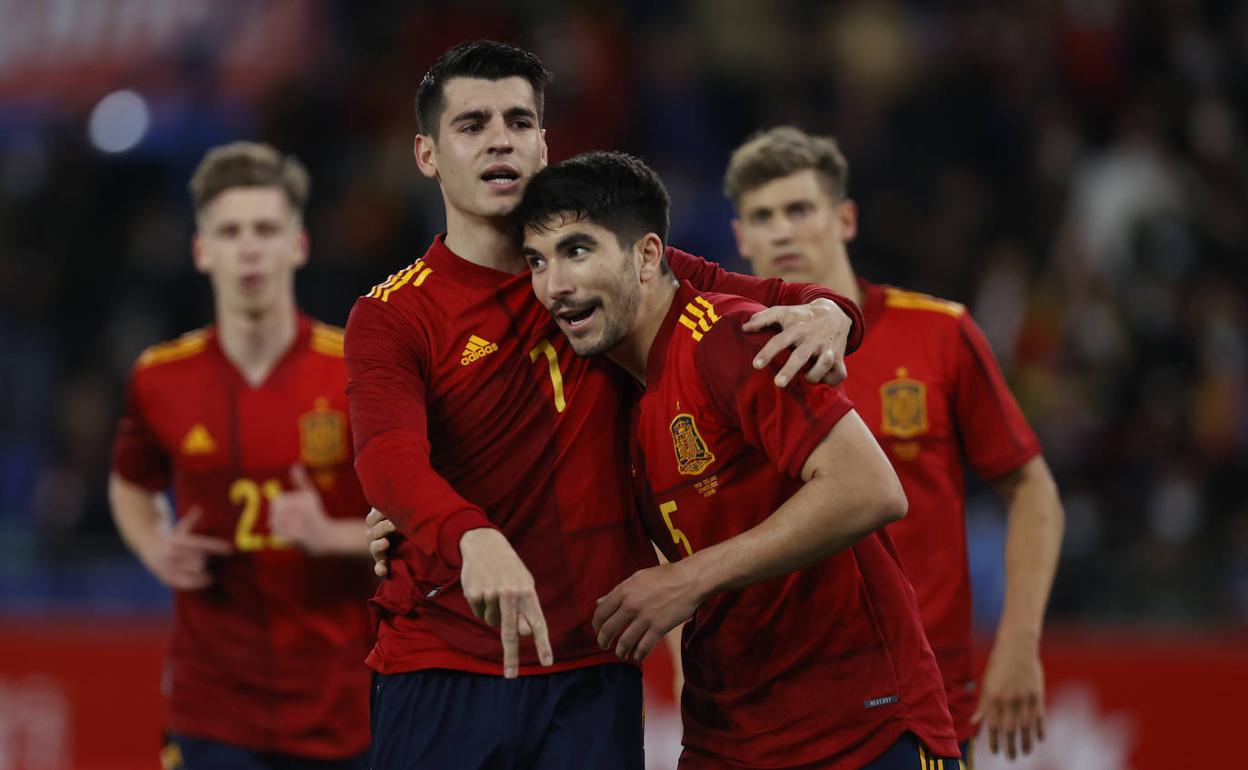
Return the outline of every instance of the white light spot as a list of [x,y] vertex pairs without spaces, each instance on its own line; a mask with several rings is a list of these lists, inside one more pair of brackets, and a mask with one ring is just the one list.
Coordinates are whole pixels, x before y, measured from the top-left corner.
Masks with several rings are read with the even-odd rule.
[[109,153],[122,153],[134,148],[143,138],[150,125],[150,113],[146,102],[139,94],[131,90],[122,90],[107,95],[94,108],[89,118],[88,131],[91,142],[99,150]]

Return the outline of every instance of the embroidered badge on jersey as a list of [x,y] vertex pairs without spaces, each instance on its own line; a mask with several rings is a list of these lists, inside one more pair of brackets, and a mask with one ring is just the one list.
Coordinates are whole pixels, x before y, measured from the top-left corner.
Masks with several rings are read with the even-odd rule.
[[908,378],[908,371],[903,367],[897,369],[897,379],[889,381],[880,386],[882,423],[882,430],[884,434],[901,438],[909,438],[926,432],[929,428],[926,405],[926,387],[922,382]]
[[301,415],[299,419],[301,462],[310,467],[319,467],[335,465],[346,459],[348,453],[346,419],[343,413],[329,408],[327,399],[317,399],[314,410]]
[[683,475],[699,475],[716,460],[715,456],[699,433],[692,415],[687,413],[681,413],[674,418],[670,425],[679,472]]

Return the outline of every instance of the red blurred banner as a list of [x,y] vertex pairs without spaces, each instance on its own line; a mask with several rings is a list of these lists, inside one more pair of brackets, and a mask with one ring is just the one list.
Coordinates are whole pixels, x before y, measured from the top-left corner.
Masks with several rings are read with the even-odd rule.
[[[1245,713],[1240,698],[1248,688],[1248,634],[1160,634],[1141,631],[1065,631],[1049,633],[1044,644],[1049,696],[1048,737],[1039,753],[1015,764],[990,756],[982,739],[976,754],[977,770],[1112,770],[1234,766],[1241,752],[1232,750]],[[157,768],[162,718],[160,679],[168,626],[160,619],[76,619],[37,621],[0,619],[0,770],[150,770]],[[646,667],[648,755],[652,768],[671,767],[678,750],[679,726],[671,699],[671,666],[661,648]]]

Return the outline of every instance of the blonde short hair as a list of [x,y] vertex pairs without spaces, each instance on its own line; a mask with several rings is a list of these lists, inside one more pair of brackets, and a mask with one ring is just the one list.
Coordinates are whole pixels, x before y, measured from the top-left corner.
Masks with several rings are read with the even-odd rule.
[[806,169],[813,169],[832,197],[839,201],[847,196],[849,170],[848,164],[835,139],[827,136],[813,136],[793,126],[780,126],[757,133],[733,152],[725,174],[724,187],[726,194],[738,209],[743,195],[772,181]]
[[252,142],[237,142],[217,147],[209,151],[196,168],[188,185],[196,213],[200,214],[209,203],[224,191],[238,187],[279,187],[284,191],[293,209],[301,215],[309,196],[310,176],[301,162],[292,155],[284,155],[268,144]]

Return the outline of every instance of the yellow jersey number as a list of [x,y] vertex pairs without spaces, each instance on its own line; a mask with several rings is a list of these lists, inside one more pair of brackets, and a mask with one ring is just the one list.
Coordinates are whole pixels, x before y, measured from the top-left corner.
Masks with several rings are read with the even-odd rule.
[[537,362],[539,355],[544,354],[547,360],[553,391],[555,408],[558,413],[564,412],[566,408],[566,402],[564,392],[563,380],[558,361],[557,352],[549,340],[542,340],[536,347],[529,351],[531,362]]
[[283,492],[282,483],[274,478],[260,483],[249,479],[239,478],[230,485],[229,496],[232,504],[242,506],[235,534],[235,545],[239,552],[251,552],[269,549],[285,549],[293,546],[289,540],[270,534],[263,534],[256,531],[263,503],[272,501]]
[[677,510],[677,505],[675,501],[667,501],[660,504],[660,512],[669,531],[672,537],[673,543],[683,548],[686,556],[692,556],[692,547],[687,537],[683,531],[677,528],[674,524],[671,514]]

